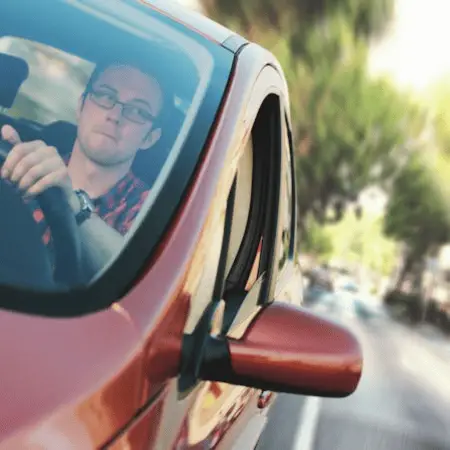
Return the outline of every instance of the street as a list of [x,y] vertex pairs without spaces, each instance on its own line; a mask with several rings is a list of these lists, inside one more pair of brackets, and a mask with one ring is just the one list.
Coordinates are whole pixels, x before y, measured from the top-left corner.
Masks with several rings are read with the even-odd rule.
[[268,423],[257,450],[281,449],[304,450],[446,450],[450,448],[450,341],[428,325],[422,325],[414,329],[391,320],[381,308],[370,304],[340,298],[335,295],[325,295],[310,308],[317,312],[347,325],[357,335],[363,348],[364,360],[363,376],[355,394],[345,399],[322,399],[289,395],[280,395],[271,411]]

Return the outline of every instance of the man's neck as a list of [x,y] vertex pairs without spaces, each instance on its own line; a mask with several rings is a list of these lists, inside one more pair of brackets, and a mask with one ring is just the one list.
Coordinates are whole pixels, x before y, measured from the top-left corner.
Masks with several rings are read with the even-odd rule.
[[121,179],[130,171],[130,163],[109,167],[99,166],[88,158],[86,156],[79,146],[78,142],[76,142],[68,163],[68,170],[72,183],[74,189],[82,189],[88,193],[91,198],[97,198],[105,194]]

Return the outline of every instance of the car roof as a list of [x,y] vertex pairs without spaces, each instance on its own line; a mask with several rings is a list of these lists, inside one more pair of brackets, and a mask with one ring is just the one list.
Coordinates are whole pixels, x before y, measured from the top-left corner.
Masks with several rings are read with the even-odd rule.
[[210,40],[217,42],[219,44],[223,44],[231,38],[236,37],[240,38],[242,41],[246,41],[241,36],[222,25],[215,22],[204,15],[173,0],[131,0],[132,3],[143,4],[163,14],[201,34]]

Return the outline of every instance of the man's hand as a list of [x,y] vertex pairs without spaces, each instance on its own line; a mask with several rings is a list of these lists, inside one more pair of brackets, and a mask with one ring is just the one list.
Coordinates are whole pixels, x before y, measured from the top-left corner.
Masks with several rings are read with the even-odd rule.
[[9,153],[5,161],[1,170],[1,177],[14,183],[23,192],[25,196],[34,196],[43,192],[50,187],[55,186],[61,187],[66,194],[68,201],[75,212],[79,207],[79,203],[73,191],[72,183],[65,164],[55,147],[49,146],[42,141],[21,142],[20,136],[14,128],[8,125],[4,125],[1,130],[1,135],[2,139],[7,141],[14,146]]

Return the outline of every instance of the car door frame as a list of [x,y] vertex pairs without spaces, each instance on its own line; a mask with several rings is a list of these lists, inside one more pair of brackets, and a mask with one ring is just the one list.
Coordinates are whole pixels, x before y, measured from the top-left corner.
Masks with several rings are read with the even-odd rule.
[[[274,285],[276,281],[276,275],[273,280],[270,274],[275,263],[276,245],[278,230],[278,211],[280,196],[280,192],[278,188],[280,184],[279,176],[281,161],[282,144],[281,139],[281,124],[285,117],[283,90],[278,88],[282,83],[282,78],[272,65],[266,64],[262,69],[256,80],[249,103],[255,118],[250,125],[251,131],[255,125],[262,108],[266,107],[267,103],[271,101],[272,114],[277,122],[276,129],[271,131],[275,134],[269,137],[274,141],[269,145],[276,146],[276,149],[270,149],[274,158],[271,161],[276,167],[269,167],[273,180],[274,189],[269,189],[266,208],[266,212],[270,219],[265,221],[262,232],[266,242],[262,250],[261,265],[266,266],[260,271],[258,279],[254,286],[259,291],[257,301],[250,309],[244,319],[245,325],[241,321],[235,322],[240,310],[244,309],[244,299],[231,318],[230,326],[228,330],[221,329],[228,334],[233,334],[238,328],[243,332],[252,317],[258,312],[260,303],[264,303],[261,298],[270,298],[270,293],[274,291]],[[215,439],[222,440],[217,448],[227,448],[235,441],[236,448],[253,448],[257,441],[267,419],[267,410],[261,411],[257,404],[257,399],[262,393],[254,389],[243,389],[242,395],[247,394],[246,400],[240,413],[242,417],[241,424],[237,419],[233,424],[233,429],[224,430],[222,434],[218,431],[212,428],[218,435]],[[208,311],[204,317],[207,324],[212,317]],[[227,258],[226,250],[222,249],[222,260]],[[247,427],[246,420],[251,417],[251,426]],[[246,229],[246,236],[252,232]],[[224,285],[219,282],[223,292]],[[210,311],[214,315],[218,311]],[[248,395],[248,391],[252,391],[252,395]],[[232,185],[230,192],[234,189]],[[222,294],[216,297],[221,298]]]

